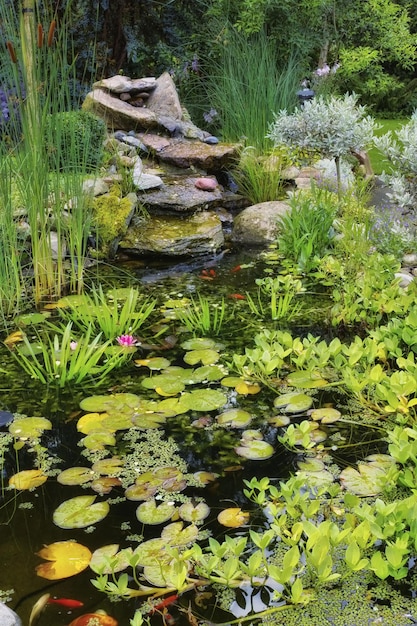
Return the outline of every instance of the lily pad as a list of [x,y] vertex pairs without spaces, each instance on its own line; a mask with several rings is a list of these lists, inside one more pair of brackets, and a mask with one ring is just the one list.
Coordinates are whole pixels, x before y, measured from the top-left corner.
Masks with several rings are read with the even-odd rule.
[[301,393],[295,392],[289,392],[279,396],[274,399],[274,408],[281,408],[284,412],[293,413],[298,413],[303,412],[307,410],[311,407],[313,403],[313,399],[309,395]]
[[207,389],[199,389],[184,393],[181,399],[182,406],[187,407],[189,410],[202,411],[206,412],[218,409],[224,406],[227,402],[227,398],[225,394],[217,390]]
[[142,567],[156,565],[160,566],[160,564],[169,559],[165,550],[166,546],[166,541],[162,538],[155,538],[147,541],[143,542],[136,547],[133,554],[137,557],[137,564]]
[[16,325],[20,327],[23,327],[31,325],[35,325],[43,323],[50,316],[49,312],[42,313],[40,312],[33,312],[35,313],[30,313],[18,316],[15,321]]
[[328,424],[333,423],[337,421],[341,418],[342,414],[336,409],[328,407],[321,408],[315,409],[310,413],[310,417],[315,421],[320,421],[324,424]]
[[335,479],[333,475],[327,470],[324,469],[320,471],[297,471],[296,474],[298,477],[303,478],[310,488],[316,487],[325,487],[333,483]]
[[[176,584],[175,583],[178,577],[178,562],[174,561],[165,561],[162,568],[160,564],[149,566],[145,566],[143,570],[143,575],[147,582],[153,586],[165,588],[175,588]],[[186,560],[187,569],[190,570],[190,565]]]
[[43,484],[47,481],[47,477],[41,470],[37,469],[31,470],[24,470],[17,473],[12,476],[9,480],[9,486],[13,487],[18,490],[28,490],[33,489]]
[[379,467],[375,464],[371,463],[367,464],[358,464],[358,470],[348,467],[343,470],[340,475],[340,482],[343,488],[357,495],[364,496],[374,496],[382,492],[387,483],[386,475],[386,469]]
[[111,413],[112,412],[122,412],[130,410],[134,411],[141,404],[141,398],[135,394],[129,393],[119,393],[121,394],[101,395],[90,396],[84,399],[80,402],[80,408],[88,412],[96,412],[100,413],[105,412]]
[[157,411],[166,416],[166,417],[170,417],[185,413],[189,411],[189,407],[182,403],[182,398],[171,398],[173,397],[162,400],[157,403]]
[[325,467],[325,463],[321,459],[313,458],[307,458],[306,460],[300,461],[297,464],[300,470],[307,472],[315,472],[322,471]]
[[215,363],[219,360],[220,356],[219,351],[212,349],[200,349],[187,352],[184,356],[184,362],[190,365],[194,365],[200,362],[204,365],[210,365]]
[[106,495],[110,493],[113,488],[121,486],[121,480],[117,477],[106,476],[102,476],[92,481],[91,487],[93,491],[100,495]]
[[270,418],[268,418],[268,423],[277,428],[285,426],[289,424],[290,422],[290,417],[287,415],[277,415]]
[[78,420],[77,425],[77,430],[82,433],[86,435],[93,431],[101,431],[106,430],[103,426],[103,422],[108,416],[106,412],[100,413],[94,412],[96,413],[88,413],[83,416]]
[[156,500],[153,498],[144,502],[137,507],[136,514],[137,519],[142,523],[145,524],[155,525],[163,523],[171,519],[175,511],[175,504],[173,503],[164,502],[157,504]]
[[105,450],[106,445],[114,446],[116,442],[116,438],[112,432],[106,431],[92,431],[85,437],[81,441],[82,445],[88,449],[93,450]]
[[74,541],[63,541],[52,543],[44,547],[36,554],[49,562],[41,564],[36,567],[36,572],[38,576],[51,580],[58,580],[70,577],[79,573],[87,568],[92,555],[90,550],[85,546]]
[[89,566],[96,574],[110,574],[122,571],[129,566],[129,561],[133,555],[133,551],[130,547],[120,550],[118,544],[109,544],[95,550],[92,554]]
[[245,428],[251,423],[252,417],[250,413],[244,410],[240,409],[231,409],[219,414],[216,418],[218,424],[223,425],[229,426],[235,428]]
[[204,502],[200,502],[195,505],[191,502],[186,502],[181,505],[178,510],[178,514],[182,520],[195,523],[203,520],[210,514],[210,509],[208,505]]
[[94,477],[94,473],[91,468],[83,467],[73,467],[67,469],[63,471],[57,476],[57,480],[60,484],[67,485],[79,485],[84,484],[91,481]]
[[216,348],[217,344],[213,339],[207,338],[192,338],[182,343],[181,346],[184,350],[199,350],[212,349]]
[[324,379],[319,372],[313,371],[296,371],[287,376],[287,381],[288,385],[299,388],[303,389],[312,388],[318,388],[326,386],[328,383],[328,381]]
[[193,543],[197,539],[198,533],[198,528],[193,523],[184,528],[183,522],[174,522],[164,527],[161,533],[161,537],[169,546],[184,546]]
[[242,511],[242,509],[238,507],[233,507],[222,510],[217,517],[218,522],[224,526],[231,528],[238,528],[243,526],[247,524],[250,516],[249,512]]
[[112,458],[101,459],[95,462],[92,466],[92,470],[97,473],[101,475],[108,476],[118,476],[123,469],[123,460],[118,457],[110,457]]
[[95,503],[96,496],[92,495],[86,495],[84,496],[78,496],[65,501],[59,505],[53,514],[53,522],[58,526],[65,529],[82,528],[92,525],[100,521],[106,517],[110,509],[108,502],[99,502]]
[[185,389],[185,382],[180,378],[182,377],[172,374],[162,374],[143,379],[141,385],[148,389],[154,389],[161,395],[176,395]]
[[147,367],[151,370],[155,370],[156,371],[164,369],[170,365],[170,361],[163,357],[155,357],[147,359],[140,359],[134,360],[134,364],[138,366],[143,366]]
[[193,373],[193,379],[197,382],[208,381],[210,382],[219,380],[223,378],[225,373],[224,369],[220,366],[216,365],[209,365],[211,364],[201,366],[195,369]]
[[266,460],[273,456],[274,452],[273,446],[267,442],[258,440],[250,440],[235,448],[236,453],[241,456],[250,460]]
[[15,437],[21,439],[37,438],[42,435],[43,431],[52,429],[52,424],[48,419],[41,417],[23,417],[25,418],[17,419],[9,425],[9,432]]

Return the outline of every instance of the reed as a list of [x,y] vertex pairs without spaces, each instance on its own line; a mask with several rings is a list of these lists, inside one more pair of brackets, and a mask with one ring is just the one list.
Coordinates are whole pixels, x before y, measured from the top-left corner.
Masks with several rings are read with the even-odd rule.
[[[36,304],[59,297],[67,289],[80,292],[83,287],[83,270],[90,219],[90,209],[82,191],[82,183],[87,164],[83,161],[86,150],[75,134],[67,136],[65,145],[60,140],[65,122],[58,114],[53,125],[49,118],[58,113],[69,110],[75,105],[72,99],[76,84],[75,68],[71,61],[70,38],[68,30],[69,3],[61,23],[56,23],[56,16],[44,7],[41,13],[31,0],[25,0],[21,17],[8,5],[0,5],[0,17],[4,37],[9,43],[2,74],[2,82],[8,91],[16,93],[16,105],[10,107],[10,121],[8,128],[10,134],[9,155],[20,204],[25,212],[30,231],[30,250],[33,279],[32,298]],[[61,151],[65,159],[78,165],[71,173],[61,171]],[[56,150],[55,166],[51,168],[50,149]],[[21,267],[15,274],[16,279],[23,272]],[[7,234],[13,239],[11,229]],[[20,265],[19,259],[14,260]]]

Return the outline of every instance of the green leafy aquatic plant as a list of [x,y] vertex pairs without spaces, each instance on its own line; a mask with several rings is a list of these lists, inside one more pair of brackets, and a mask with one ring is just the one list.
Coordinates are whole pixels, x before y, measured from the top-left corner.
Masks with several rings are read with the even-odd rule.
[[278,246],[279,253],[285,259],[293,263],[303,272],[309,272],[317,267],[320,258],[324,256],[332,246],[334,235],[333,224],[337,211],[337,201],[335,195],[330,192],[312,186],[311,194],[301,193],[294,194],[289,201],[291,211],[280,217],[279,223]]
[[204,335],[210,335],[217,336],[223,331],[224,324],[228,319],[226,305],[224,298],[214,301],[198,294],[196,299],[191,296],[189,303],[182,308],[175,308],[175,316],[186,328],[190,332],[195,336]]
[[303,289],[301,281],[293,278],[289,273],[286,276],[268,277],[257,279],[255,281],[258,287],[256,299],[247,293],[246,298],[250,311],[258,318],[263,318],[270,317],[271,321],[285,320],[288,324],[298,315],[301,309],[301,303],[295,300],[296,295],[302,292]]
[[150,316],[156,305],[156,299],[144,298],[136,288],[116,289],[105,293],[101,285],[93,286],[90,293],[86,293],[80,296],[67,296],[58,300],[58,309],[62,318],[69,321],[83,333],[94,327],[107,340],[113,340],[125,334],[134,335]]
[[112,346],[110,340],[102,343],[101,334],[95,335],[90,327],[83,336],[75,340],[72,324],[70,321],[63,329],[56,326],[52,328],[53,335],[47,332],[37,333],[35,341],[30,341],[25,334],[23,338],[23,344],[18,346],[12,353],[18,363],[31,377],[47,385],[56,385],[63,388],[66,384],[94,383],[106,377],[113,369],[126,363],[132,356],[132,352],[128,349],[122,347]]

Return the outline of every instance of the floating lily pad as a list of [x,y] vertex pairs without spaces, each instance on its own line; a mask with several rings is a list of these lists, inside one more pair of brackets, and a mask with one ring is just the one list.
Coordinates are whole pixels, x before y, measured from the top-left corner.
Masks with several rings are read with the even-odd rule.
[[94,473],[91,468],[83,467],[73,467],[67,469],[63,471],[57,476],[57,480],[60,484],[67,485],[79,485],[84,484],[91,481],[94,476]]
[[86,496],[78,496],[65,501],[59,505],[53,514],[53,522],[61,528],[69,529],[78,528],[83,528],[94,524],[100,521],[106,517],[110,509],[108,502],[95,502],[96,496],[84,495]]
[[268,418],[268,423],[277,428],[285,426],[289,424],[290,423],[290,419],[288,415],[278,415],[270,418]]
[[25,418],[17,419],[9,425],[9,432],[15,437],[21,439],[37,438],[42,435],[43,431],[52,429],[52,424],[48,419],[41,417],[23,417]]
[[116,438],[113,433],[106,431],[93,431],[81,440],[82,445],[88,449],[93,450],[104,450],[106,446],[114,446],[116,443]]
[[343,488],[357,495],[364,496],[374,496],[382,492],[387,483],[386,474],[386,469],[379,467],[376,464],[370,463],[368,464],[358,464],[358,470],[351,467],[345,468],[340,475],[340,482]]
[[131,393],[119,393],[121,394],[101,395],[90,396],[84,399],[80,402],[80,408],[88,412],[96,412],[100,413],[104,412],[121,411],[129,409],[134,409],[140,404],[141,400],[139,396]]
[[181,377],[177,375],[173,374],[162,374],[150,377],[143,380],[141,384],[148,389],[153,389],[157,391],[161,395],[176,395],[185,389],[185,384]]
[[48,563],[44,563],[36,567],[36,572],[38,576],[51,580],[58,580],[70,577],[79,573],[87,568],[92,555],[90,550],[85,546],[74,541],[63,541],[50,544],[42,548],[36,555],[48,561]]
[[242,509],[238,507],[233,507],[222,510],[217,517],[218,522],[224,526],[231,528],[238,528],[243,526],[247,524],[250,516],[249,512],[242,511]]
[[210,509],[208,505],[204,502],[200,502],[195,505],[191,502],[186,502],[179,507],[178,512],[179,515],[182,520],[195,523],[203,520],[210,514]]
[[291,393],[286,393],[279,396],[274,399],[274,408],[280,408],[284,411],[290,413],[296,413],[303,412],[307,410],[312,406],[313,402],[312,398],[306,394],[294,392],[289,392]]
[[110,493],[113,488],[121,486],[121,480],[117,477],[103,476],[93,480],[91,487],[93,491],[100,495],[106,495]]
[[197,539],[198,533],[198,528],[193,523],[184,528],[183,522],[174,522],[164,527],[161,533],[161,537],[169,546],[184,546],[193,543]]
[[323,461],[319,459],[315,458],[307,458],[306,460],[300,461],[297,464],[300,470],[307,472],[316,472],[321,471],[325,469],[325,465]]
[[324,424],[328,424],[333,423],[337,421],[341,418],[342,414],[336,409],[329,407],[325,407],[323,408],[315,409],[310,413],[310,417],[315,421],[320,421]]
[[119,544],[109,544],[95,550],[92,554],[89,566],[96,574],[110,574],[122,571],[129,566],[129,561],[133,554],[132,548],[126,548],[119,551]]
[[328,381],[324,379],[319,372],[311,371],[296,371],[287,376],[287,381],[288,385],[304,389],[311,388],[318,388],[326,386],[328,383]]
[[166,541],[162,538],[156,538],[143,542],[136,547],[133,554],[137,557],[137,564],[142,567],[156,565],[161,566],[159,565],[168,559],[165,549],[166,547]]
[[200,349],[198,350],[194,350],[187,352],[184,356],[184,362],[190,365],[194,365],[200,362],[204,365],[210,365],[215,363],[219,360],[220,356],[219,351],[212,349]]
[[[161,564],[149,566],[145,566],[143,570],[143,576],[149,584],[156,587],[169,588],[175,588],[176,584],[175,583],[178,577],[178,563],[175,561],[171,561],[165,560],[161,568]],[[188,562],[185,562],[189,570],[190,568]]]
[[225,394],[217,390],[207,389],[199,389],[184,393],[181,399],[181,405],[191,410],[200,411],[210,411],[218,409],[225,405],[227,401],[227,398]]
[[252,417],[250,413],[244,410],[240,409],[231,409],[219,414],[216,418],[218,424],[223,425],[229,426],[235,428],[245,428],[251,423]]
[[77,425],[77,430],[82,433],[87,435],[92,431],[100,431],[104,430],[103,425],[103,421],[108,416],[106,412],[100,413],[94,412],[96,413],[88,413],[83,416],[78,420]]
[[169,417],[181,414],[188,412],[191,409],[183,403],[181,398],[169,398],[159,401],[157,405],[157,410],[167,417]]
[[208,381],[210,382],[222,379],[224,376],[225,370],[220,366],[211,364],[201,366],[195,369],[193,373],[193,379],[197,382]]
[[204,471],[199,471],[194,473],[194,477],[203,485],[207,485],[213,482],[218,478],[218,474],[212,472]]
[[123,468],[123,460],[118,457],[110,457],[112,458],[101,459],[95,462],[92,466],[92,470],[97,473],[101,475],[110,476],[116,476],[120,474]]
[[60,298],[56,303],[58,308],[64,308],[66,307],[77,308],[90,302],[90,300],[87,294],[73,294],[75,295],[70,295]]
[[17,473],[12,476],[9,480],[9,486],[13,487],[18,490],[28,490],[33,489],[43,484],[47,481],[47,477],[41,470],[37,469],[31,470],[24,470]]
[[251,460],[264,460],[268,459],[273,456],[274,452],[273,446],[267,442],[254,439],[246,442],[239,446],[234,449],[238,455]]
[[181,347],[185,350],[199,350],[212,349],[216,348],[217,344],[213,339],[207,338],[194,338],[186,341],[181,344]]
[[135,365],[148,367],[150,370],[154,370],[156,371],[164,369],[170,365],[170,361],[163,357],[155,357],[147,359],[139,359],[134,361]]
[[137,519],[142,523],[145,524],[155,525],[163,523],[171,519],[175,511],[175,504],[173,503],[164,502],[157,504],[156,500],[153,498],[144,502],[137,507],[136,514]]
[[329,485],[335,481],[333,474],[327,470],[324,469],[320,471],[297,471],[296,474],[298,477],[303,478],[310,488],[316,487],[325,487]]
[[47,312],[43,313],[39,312],[33,312],[35,313],[30,313],[18,316],[15,320],[16,326],[23,327],[31,325],[37,325],[43,323],[51,314]]
[[395,460],[392,456],[385,454],[372,454],[365,457],[365,461],[376,465],[381,468],[388,470],[396,464]]

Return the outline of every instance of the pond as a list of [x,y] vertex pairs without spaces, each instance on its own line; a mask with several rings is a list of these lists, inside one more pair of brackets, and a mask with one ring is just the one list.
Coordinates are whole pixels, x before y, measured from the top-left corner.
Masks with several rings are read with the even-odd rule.
[[[100,622],[76,621],[77,617],[103,610],[121,626],[128,625],[140,608],[146,624],[190,626],[256,622],[256,613],[264,623],[291,624],[279,607],[308,604],[311,589],[304,587],[305,602],[297,601],[296,568],[315,567],[326,589],[341,557],[333,543],[334,562],[329,565],[307,541],[304,554],[285,556],[273,537],[280,519],[286,546],[297,546],[297,529],[282,518],[289,516],[295,523],[341,519],[344,514],[339,482],[357,498],[379,492],[365,487],[392,471],[380,425],[352,398],[347,399],[337,380],[323,379],[330,357],[320,356],[310,333],[336,347],[339,339],[327,320],[328,300],[323,287],[295,289],[293,302],[272,301],[267,281],[260,292],[255,279],[277,275],[277,265],[273,249],[267,256],[256,251],[198,261],[191,265],[108,268],[102,289],[136,289],[156,303],[148,318],[137,331],[127,361],[92,386],[86,377],[79,385],[42,384],[22,368],[21,336],[1,350],[2,387],[0,409],[2,470],[0,590],[25,625],[90,626]],[[412,583],[393,596],[377,587],[382,600],[369,602],[369,615],[390,615],[397,626],[414,623],[398,605],[401,597],[411,601]],[[276,354],[292,336],[305,339],[312,358],[322,362],[321,372],[288,366],[287,355],[274,365]],[[19,329],[33,342],[43,336],[43,324],[59,324],[61,311],[51,308],[44,321],[25,319]],[[194,321],[194,333],[180,311],[201,311],[208,302],[210,324],[204,333],[207,316]],[[298,478],[283,508],[277,490],[294,472]],[[368,480],[341,472],[360,459],[369,471]],[[340,625],[330,609],[316,620],[306,615],[304,623]],[[354,583],[368,594],[373,583],[365,575]],[[82,301],[69,311],[71,320],[80,322]],[[33,606],[48,593],[49,601],[34,614]],[[360,553],[370,546],[370,537],[356,542]],[[303,351],[291,343],[294,361]],[[210,561],[200,553],[210,544]],[[303,526],[313,545],[311,527]],[[130,327],[120,329],[120,336],[129,333]],[[17,329],[8,329],[6,342]],[[326,507],[318,509],[319,495]],[[268,570],[263,559],[275,564]],[[26,417],[42,418],[28,423]]]

